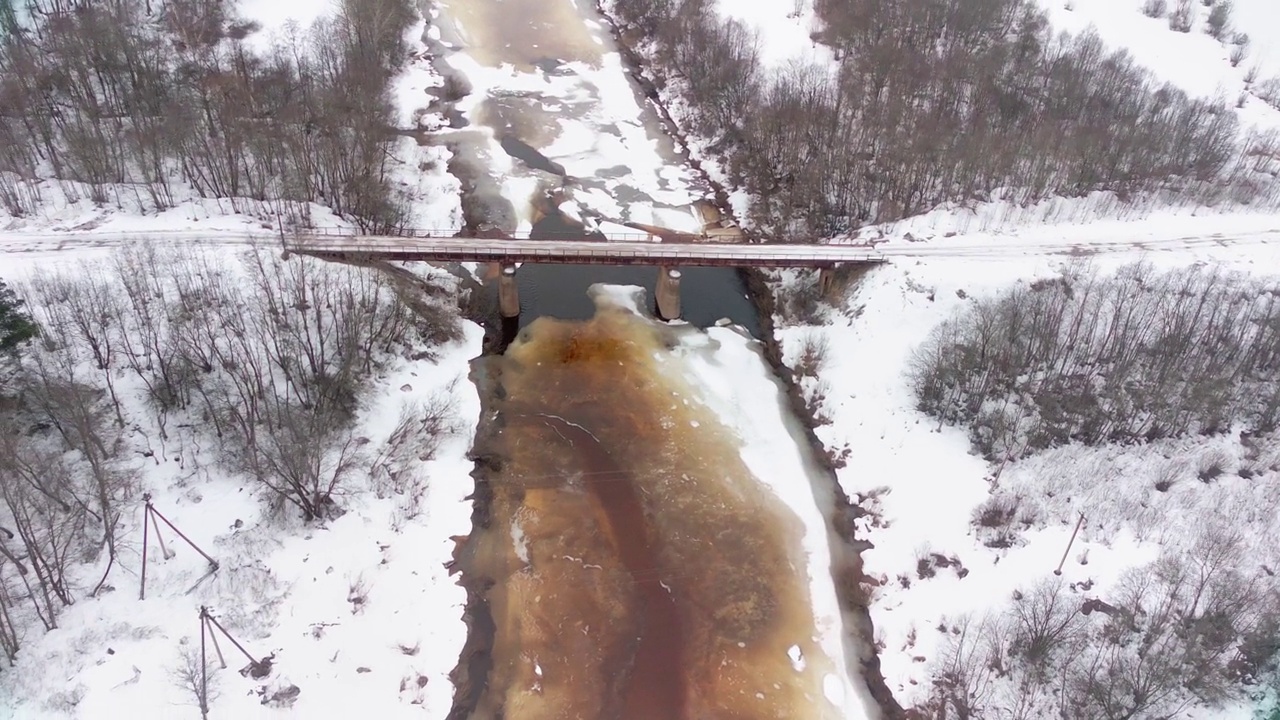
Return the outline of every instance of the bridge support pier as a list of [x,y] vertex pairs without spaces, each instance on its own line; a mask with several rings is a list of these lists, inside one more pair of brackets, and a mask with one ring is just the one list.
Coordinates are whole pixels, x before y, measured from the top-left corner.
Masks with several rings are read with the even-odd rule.
[[679,287],[682,273],[674,267],[660,267],[658,275],[655,297],[659,318],[665,320],[674,320],[681,317],[681,305]]
[[517,318],[520,314],[520,303],[519,299],[515,265],[509,264],[502,264],[498,280],[498,288],[499,310],[503,318]]
[[818,283],[820,296],[828,300],[831,296],[836,284],[836,270],[833,265],[832,267],[822,267],[819,271],[819,276]]

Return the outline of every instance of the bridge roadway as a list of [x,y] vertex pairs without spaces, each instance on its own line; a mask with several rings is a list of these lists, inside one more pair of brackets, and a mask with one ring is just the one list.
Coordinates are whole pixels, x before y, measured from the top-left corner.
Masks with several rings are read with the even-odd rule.
[[634,239],[589,240],[583,235],[575,239],[510,239],[441,237],[337,236],[307,234],[284,239],[286,252],[328,259],[375,259],[399,261],[446,261],[516,263],[548,263],[622,265],[765,267],[806,267],[829,268],[850,264],[878,264],[886,261],[881,254],[868,248],[844,245],[733,244],[709,242],[659,242],[640,240],[654,236],[637,234]]

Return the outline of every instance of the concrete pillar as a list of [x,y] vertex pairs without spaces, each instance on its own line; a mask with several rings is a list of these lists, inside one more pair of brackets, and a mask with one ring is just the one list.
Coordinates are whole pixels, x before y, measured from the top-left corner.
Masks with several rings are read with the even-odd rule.
[[520,316],[520,304],[519,300],[515,265],[502,264],[498,280],[499,308],[503,318],[514,318]]
[[822,267],[819,273],[819,286],[820,296],[824,298],[830,298],[835,284],[835,267]]
[[659,271],[656,289],[656,301],[659,317],[664,320],[674,320],[679,318],[681,314],[681,305],[679,288],[681,276],[681,272],[677,268],[661,267]]

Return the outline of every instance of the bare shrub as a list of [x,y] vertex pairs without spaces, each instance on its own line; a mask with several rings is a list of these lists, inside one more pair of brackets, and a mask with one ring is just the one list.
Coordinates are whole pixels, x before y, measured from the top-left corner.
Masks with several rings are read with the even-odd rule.
[[434,458],[441,444],[461,430],[454,393],[456,383],[452,383],[423,402],[402,407],[399,421],[370,467],[374,492],[380,497],[396,497],[397,505],[393,526],[397,528],[419,516],[422,509],[422,502],[428,489],[427,478],[420,468],[421,464]]
[[170,669],[170,676],[172,684],[181,691],[186,701],[200,709],[202,718],[207,718],[209,705],[221,695],[218,673],[212,652],[207,652],[203,668],[200,648],[185,637],[180,643],[176,659]]
[[985,546],[1000,549],[1010,548],[1019,543],[1018,531],[1015,525],[1020,521],[1021,503],[1018,497],[999,494],[995,494],[985,500],[974,510],[971,522],[976,526],[975,530],[979,539]]
[[15,604],[15,592],[9,588],[9,576],[15,565],[10,553],[6,551],[0,553],[0,650],[3,654],[9,668],[13,668],[21,642],[19,626],[14,622]]
[[830,345],[827,336],[819,330],[808,330],[801,336],[797,353],[793,366],[794,371],[801,377],[817,378],[822,372],[828,363],[830,352]]
[[981,718],[986,716],[998,676],[1003,672],[1008,649],[1008,624],[999,618],[987,617],[979,619],[964,615],[950,629],[939,660],[933,670],[932,689],[926,705],[933,717]]
[[307,521],[332,517],[339,512],[338,499],[343,491],[345,483],[364,462],[362,448],[367,439],[356,436],[351,426],[342,418],[297,404],[289,403],[276,408],[269,425],[263,432],[237,438],[240,464],[247,472],[280,499],[301,511],[303,519]]
[[371,582],[362,572],[348,579],[349,588],[347,596],[347,602],[351,604],[353,614],[361,614],[364,610],[368,599],[368,595],[371,588]]
[[1260,83],[1255,90],[1255,95],[1274,109],[1280,110],[1280,77],[1273,77],[1265,80]]
[[1168,20],[1170,29],[1179,32],[1185,33],[1190,31],[1193,21],[1193,7],[1192,0],[1175,0],[1175,5],[1169,16]]
[[831,391],[829,382],[825,379],[818,379],[807,382],[802,390],[807,414],[817,426],[830,425],[833,421],[832,414],[825,404]]
[[1160,492],[1167,492],[1184,477],[1184,471],[1183,464],[1179,462],[1171,460],[1158,464],[1153,472],[1153,487]]
[[1231,462],[1231,456],[1221,449],[1210,449],[1200,456],[1197,462],[1197,477],[1203,482],[1208,483],[1220,477],[1225,473]]
[[1168,4],[1167,0],[1144,0],[1141,10],[1144,15],[1151,18],[1157,18],[1164,17],[1168,11]]
[[996,495],[989,498],[976,508],[974,514],[974,522],[978,525],[985,528],[999,528],[1006,527],[1012,524],[1017,514],[1018,502],[1016,498]]
[[1255,430],[1268,430],[1280,422],[1280,385],[1274,384],[1270,346],[1279,338],[1280,308],[1275,281],[1254,281],[1199,267],[1160,274],[1140,263],[1122,268],[1115,276],[1101,277],[1088,266],[1069,267],[1057,278],[1018,287],[995,299],[978,299],[935,328],[913,357],[909,371],[920,409],[941,421],[967,425],[974,444],[989,459],[1000,460],[1067,443],[1140,442],[1190,433],[1223,433],[1239,422]]
[[815,325],[820,323],[825,313],[817,271],[799,273],[794,282],[777,285],[775,291],[775,311],[783,325]]
[[1250,36],[1246,33],[1234,33],[1232,36],[1232,45],[1229,56],[1230,64],[1234,67],[1238,67],[1248,54],[1248,50],[1250,46]]
[[1216,39],[1221,40],[1227,36],[1229,30],[1232,7],[1231,0],[1219,0],[1211,8],[1207,21],[1206,32]]
[[928,579],[936,576],[936,571],[933,566],[931,559],[928,557],[918,557],[916,570],[918,579]]

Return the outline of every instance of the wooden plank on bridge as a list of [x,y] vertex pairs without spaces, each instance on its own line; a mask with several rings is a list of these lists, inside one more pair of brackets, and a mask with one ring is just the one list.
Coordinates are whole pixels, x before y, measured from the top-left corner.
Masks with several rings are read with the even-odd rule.
[[868,248],[844,245],[737,244],[680,242],[500,239],[482,238],[409,238],[403,237],[301,235],[284,241],[287,252],[326,258],[357,259],[362,258],[401,261],[447,261],[517,263],[531,262],[577,264],[758,267],[831,267],[848,264],[877,264],[885,262],[885,257]]

